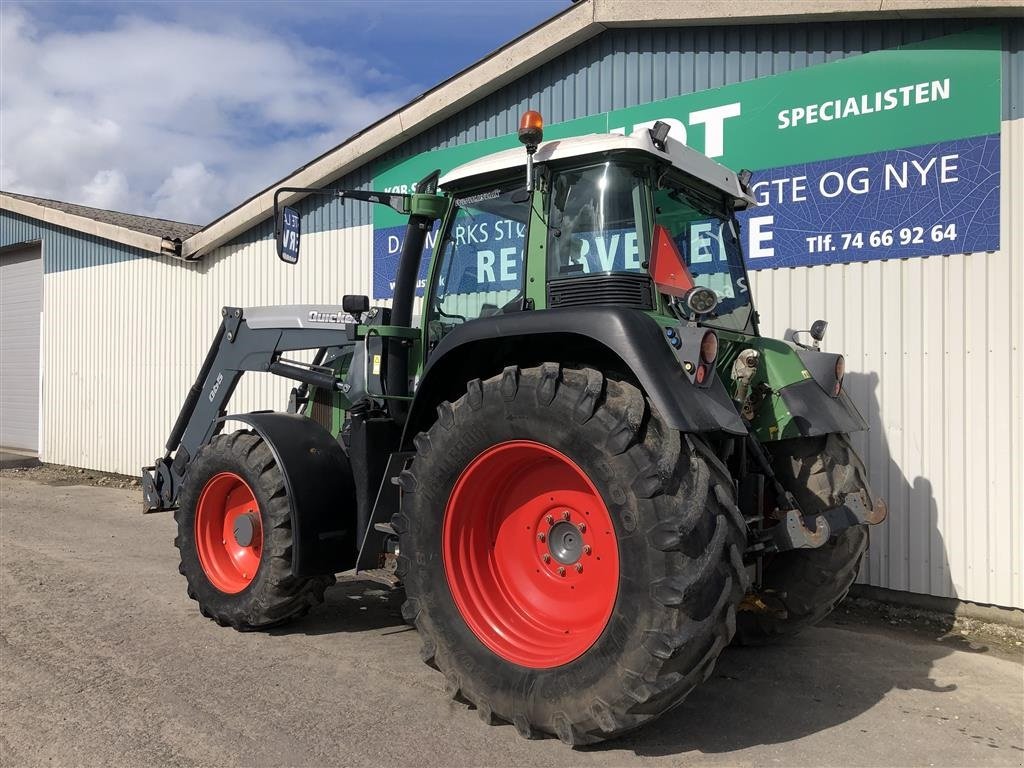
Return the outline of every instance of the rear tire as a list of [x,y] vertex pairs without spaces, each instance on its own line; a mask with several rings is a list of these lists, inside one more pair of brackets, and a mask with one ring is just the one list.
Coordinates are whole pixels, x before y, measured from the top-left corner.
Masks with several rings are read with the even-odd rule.
[[[187,580],[189,597],[198,602],[202,614],[223,626],[230,626],[240,631],[265,629],[305,615],[311,607],[323,602],[324,590],[335,582],[334,575],[300,578],[291,574],[292,537],[290,511],[283,475],[266,443],[255,433],[245,430],[215,437],[200,450],[188,469],[175,518],[178,528],[175,544],[180,554],[179,570]],[[250,547],[241,554],[228,533],[223,540],[225,545],[233,547],[226,553],[203,531],[212,532],[218,523],[210,517],[218,514],[217,491],[226,482],[232,486],[227,504],[239,494],[254,506],[259,518],[248,525],[255,530]],[[232,562],[246,563],[257,562],[254,574],[245,565],[232,568]]]
[[[821,621],[845,598],[855,580],[868,544],[868,526],[861,525],[846,529],[818,549],[795,550],[775,556],[765,564],[764,587],[773,594],[768,603],[781,602],[786,614],[784,618],[767,612],[742,610],[738,615],[737,643],[756,645],[794,634]],[[793,493],[806,514],[814,514],[843,503],[848,494],[866,490],[870,508],[874,502],[863,463],[850,444],[847,434],[834,434],[823,438],[800,439],[782,442],[773,448],[774,469],[782,484]]]
[[[639,727],[677,704],[708,675],[735,630],[735,609],[747,587],[742,555],[746,534],[727,473],[701,440],[668,429],[637,388],[588,368],[571,369],[550,362],[535,368],[508,367],[499,377],[468,382],[466,394],[453,403],[441,403],[436,424],[416,437],[416,457],[402,476],[403,506],[392,522],[400,537],[399,573],[408,593],[402,614],[421,632],[423,659],[446,675],[448,694],[473,704],[486,723],[509,721],[527,739],[552,734],[572,746],[605,740]],[[522,558],[530,561],[521,580],[500,580],[484,593],[504,600],[546,567],[536,531],[524,525],[488,528],[498,509],[514,506],[518,511],[535,502],[546,504],[549,490],[539,490],[535,463],[485,476],[484,488],[497,489],[488,505],[476,497],[483,540],[475,543],[473,570],[466,570],[457,550],[446,546],[445,519],[454,515],[453,493],[477,459],[527,443],[555,450],[554,465],[576,467],[596,494],[596,504],[606,509],[613,531],[583,529],[584,541],[616,549],[617,577],[609,590],[607,623],[580,630],[594,633],[592,644],[582,649],[557,641],[566,619],[555,616],[542,629],[556,628],[549,660],[528,655],[548,641],[548,635],[519,653],[466,606],[466,588],[449,580],[465,573],[490,578],[482,562],[499,559],[510,529],[522,537]],[[555,521],[565,506],[556,487],[549,492]],[[602,599],[600,581],[579,593],[581,600]],[[569,562],[568,579],[551,576],[552,595],[575,577]],[[580,586],[593,562],[581,554]],[[566,623],[565,635],[577,629]]]

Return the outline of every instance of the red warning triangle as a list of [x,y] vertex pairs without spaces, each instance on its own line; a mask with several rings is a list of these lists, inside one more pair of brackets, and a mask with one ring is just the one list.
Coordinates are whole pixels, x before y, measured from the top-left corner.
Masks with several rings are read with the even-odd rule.
[[675,297],[683,297],[695,284],[691,275],[675,243],[663,225],[655,224],[650,273],[660,292]]

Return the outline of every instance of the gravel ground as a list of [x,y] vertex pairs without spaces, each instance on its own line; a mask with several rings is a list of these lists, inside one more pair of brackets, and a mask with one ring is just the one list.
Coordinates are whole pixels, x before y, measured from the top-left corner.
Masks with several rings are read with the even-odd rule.
[[269,633],[236,634],[202,618],[185,593],[172,543],[174,524],[170,514],[142,515],[138,487],[117,487],[131,479],[43,467],[0,472],[0,765],[524,765],[865,765],[1024,765],[1024,672],[1020,629],[907,614],[861,600],[851,602],[820,626],[779,647],[727,650],[710,679],[678,709],[629,738],[575,752],[554,740],[524,741],[508,726],[487,727],[470,708],[444,698],[442,677],[419,661],[417,636],[400,618],[401,594],[353,580],[329,589],[327,603],[301,622]]

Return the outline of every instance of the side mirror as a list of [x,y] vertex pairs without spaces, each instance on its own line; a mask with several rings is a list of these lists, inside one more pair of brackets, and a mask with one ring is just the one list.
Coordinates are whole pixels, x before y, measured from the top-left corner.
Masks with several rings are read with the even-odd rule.
[[300,234],[300,216],[297,210],[287,206],[281,209],[276,228],[277,254],[282,261],[291,264],[297,264],[299,256]]
[[369,298],[365,295],[344,295],[342,299],[342,308],[344,312],[351,315],[359,320],[362,314],[369,310]]
[[[827,321],[819,319],[814,322],[809,330],[794,331],[791,338],[794,343],[801,348],[819,350],[819,344],[822,340],[825,334],[828,325]],[[799,335],[804,333],[809,334],[814,343],[810,345],[803,343],[799,340]]]

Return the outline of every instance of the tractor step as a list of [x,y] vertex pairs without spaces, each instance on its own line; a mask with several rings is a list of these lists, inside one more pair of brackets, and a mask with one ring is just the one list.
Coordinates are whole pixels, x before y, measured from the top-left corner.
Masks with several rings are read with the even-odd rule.
[[389,522],[379,522],[374,524],[374,530],[384,534],[393,536],[397,536],[397,533]]

